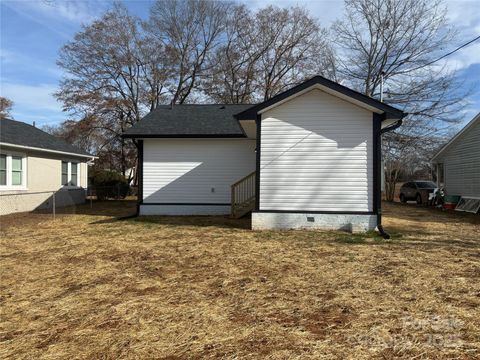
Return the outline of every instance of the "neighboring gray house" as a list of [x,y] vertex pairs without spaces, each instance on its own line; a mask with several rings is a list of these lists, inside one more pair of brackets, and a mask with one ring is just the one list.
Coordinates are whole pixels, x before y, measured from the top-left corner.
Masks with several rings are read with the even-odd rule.
[[442,147],[432,159],[432,163],[436,166],[437,176],[437,180],[439,187],[444,187],[448,195],[456,195],[466,197],[480,198],[480,112],[456,135],[444,146]]
[[231,214],[237,218],[252,210],[252,229],[279,228],[326,228],[333,229],[353,227],[364,230],[375,228],[380,223],[381,133],[399,127],[404,112],[324,78],[317,76],[260,104],[252,105],[184,105],[160,106],[124,133],[124,137],[137,139],[139,146],[139,199],[138,210],[141,215],[192,215]]
[[65,206],[83,203],[85,199],[85,190],[87,186],[88,168],[87,162],[94,159],[93,156],[35,127],[22,122],[6,119],[0,119],[0,215],[17,212],[30,211],[52,206],[52,192],[56,191],[56,206]]

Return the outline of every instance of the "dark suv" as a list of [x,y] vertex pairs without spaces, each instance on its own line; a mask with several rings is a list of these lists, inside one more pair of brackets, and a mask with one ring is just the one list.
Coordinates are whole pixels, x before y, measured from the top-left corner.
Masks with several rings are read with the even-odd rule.
[[435,183],[431,181],[411,181],[411,182],[404,183],[400,189],[400,201],[403,203],[410,200],[416,200],[417,204],[421,204],[429,200],[429,194],[434,192],[437,187]]

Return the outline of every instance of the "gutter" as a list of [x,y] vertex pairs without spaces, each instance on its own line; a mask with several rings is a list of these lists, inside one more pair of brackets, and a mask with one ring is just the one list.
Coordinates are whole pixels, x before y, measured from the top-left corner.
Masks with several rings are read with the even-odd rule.
[[80,157],[87,158],[92,159],[90,160],[98,159],[98,156],[82,154],[69,152],[63,152],[65,151],[47,149],[36,147],[27,146],[21,145],[2,142],[0,142],[0,146],[4,146],[9,147],[16,148],[24,150],[29,150],[43,152],[59,154],[64,155]]
[[[389,126],[380,130],[380,135],[384,133],[389,132],[395,130],[401,126],[404,120],[400,119],[392,125]],[[405,116],[407,115],[406,113]]]
[[[380,130],[377,135],[378,137],[378,142],[380,149],[380,154],[381,152],[381,135],[387,132],[393,131],[401,126],[403,122],[401,118],[399,120],[392,125],[391,125]],[[382,216],[380,208],[377,212],[377,227],[378,231],[383,238],[385,239],[389,239],[391,238],[390,234],[387,233],[383,227],[382,222]],[[381,164],[381,156],[379,160]],[[402,115],[406,117],[407,114]]]

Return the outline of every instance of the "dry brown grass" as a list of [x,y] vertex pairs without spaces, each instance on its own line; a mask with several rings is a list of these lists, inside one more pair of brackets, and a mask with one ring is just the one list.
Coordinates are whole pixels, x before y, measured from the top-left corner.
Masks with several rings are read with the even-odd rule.
[[[140,358],[255,358],[342,359],[445,358],[472,359],[480,357],[480,286],[479,217],[459,214],[446,214],[413,206],[391,205],[386,207],[385,226],[395,234],[392,241],[384,241],[372,235],[356,236],[334,232],[276,231],[255,232],[248,230],[248,220],[237,221],[224,218],[184,218],[172,217],[117,220],[113,217],[133,212],[133,204],[114,202],[77,209],[77,214],[61,216],[54,221],[44,215],[2,217],[0,262],[1,270],[1,294],[0,357],[46,359],[77,358],[96,359]],[[414,325],[404,320],[409,317],[419,320]],[[427,342],[432,334],[436,344]]]

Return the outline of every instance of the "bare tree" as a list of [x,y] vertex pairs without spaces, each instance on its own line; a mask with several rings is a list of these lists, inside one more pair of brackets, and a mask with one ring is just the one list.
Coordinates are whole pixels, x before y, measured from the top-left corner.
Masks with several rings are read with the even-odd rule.
[[3,97],[0,96],[0,119],[9,118],[11,117],[11,112],[13,105],[13,101],[10,100],[10,99]]
[[239,5],[234,7],[227,17],[224,35],[224,42],[217,48],[210,61],[213,65],[202,83],[202,90],[211,98],[216,102],[225,103],[251,103],[255,101],[255,96],[259,74],[258,61],[261,55],[261,51],[255,45],[255,29],[253,16],[249,10],[243,5]]
[[138,20],[127,13],[126,9],[118,5],[113,9],[75,35],[74,40],[66,44],[61,50],[58,65],[67,71],[68,75],[61,83],[57,98],[63,101],[65,110],[82,114],[94,114],[107,111],[124,113],[132,124],[140,119],[142,110],[140,101],[143,89],[141,84],[145,64],[139,46],[139,33]]
[[215,100],[230,103],[248,103],[267,99],[286,89],[314,75],[321,74],[328,77],[333,77],[334,68],[333,63],[333,51],[326,39],[326,31],[320,27],[317,20],[311,16],[303,9],[298,7],[284,8],[269,6],[252,13],[241,5],[230,12],[228,19],[224,36],[225,40],[215,53],[212,63],[216,64],[207,80],[203,85],[204,92]]
[[459,121],[458,115],[464,104],[462,100],[467,95],[455,78],[455,72],[447,69],[434,61],[455,38],[455,31],[448,23],[445,16],[445,9],[440,1],[420,0],[345,0],[345,17],[333,25],[334,38],[340,55],[337,70],[350,84],[368,96],[379,97],[381,78],[385,82],[384,100],[390,104],[398,107],[409,113],[401,128],[394,133],[388,133],[384,136],[383,153],[386,165],[387,199],[393,200],[392,196],[399,170],[427,137],[432,139],[451,125]]
[[102,144],[96,144],[96,151],[110,156],[114,154],[120,157],[118,162],[123,173],[131,166],[132,143],[123,139],[120,135],[141,118],[149,110],[153,110],[159,103],[164,102],[165,89],[163,83],[168,76],[168,70],[160,60],[163,48],[153,48],[144,36],[138,19],[130,15],[124,7],[118,4],[100,18],[87,26],[62,48],[58,62],[59,66],[66,70],[67,76],[60,82],[60,89],[56,94],[57,99],[63,102],[65,110],[81,120],[76,124],[82,131],[71,132],[80,136],[97,138],[101,135],[104,140]]
[[260,65],[263,101],[313,75],[321,74],[329,77],[332,66],[328,64],[330,59],[326,60],[331,51],[326,40],[326,31],[321,29],[316,19],[310,16],[305,9],[299,7],[283,8],[269,6],[257,12],[255,19],[256,25],[256,45],[260,50]]
[[220,40],[220,36],[225,27],[227,14],[232,5],[228,2],[212,0],[157,0],[151,8],[150,17],[145,27],[154,43],[165,49],[165,60],[170,64],[172,77],[169,82],[169,87],[173,103],[184,103],[197,86],[202,75],[212,64],[207,64],[208,56],[216,47]]
[[[135,166],[135,147],[127,143],[123,148],[118,137],[113,137],[99,126],[100,121],[93,117],[88,117],[77,121],[71,120],[67,120],[55,126],[43,126],[42,130],[62,139],[89,153],[95,153],[100,157],[94,161],[94,170],[101,170],[105,169],[117,171],[124,169],[126,170]],[[135,174],[124,173],[125,176],[130,175],[129,182]]]

